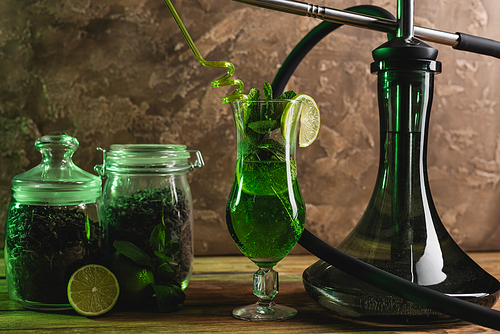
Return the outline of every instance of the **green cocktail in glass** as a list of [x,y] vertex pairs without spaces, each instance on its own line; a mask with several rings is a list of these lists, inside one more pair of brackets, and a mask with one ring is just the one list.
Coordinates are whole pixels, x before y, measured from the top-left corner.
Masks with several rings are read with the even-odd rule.
[[[286,177],[286,162],[260,161],[247,161],[243,159],[237,161],[237,171],[227,210],[227,222],[230,233],[241,251],[260,267],[266,267],[273,266],[291,251],[300,237],[304,227],[305,209],[296,175],[292,176],[291,192],[289,195]],[[295,161],[290,161],[290,165],[295,167]]]
[[234,64],[224,61],[207,61],[200,54],[170,0],[164,0],[192,51],[201,64],[208,67],[224,67],[228,69],[226,74],[212,83],[212,87],[239,86],[234,92],[223,98],[221,102],[231,104],[237,132],[237,163],[233,186],[228,200],[226,218],[229,231],[240,250],[260,268],[254,275],[254,293],[258,298],[258,303],[233,310],[233,316],[240,319],[256,321],[263,320],[282,320],[293,317],[297,312],[294,308],[274,304],[273,299],[278,292],[278,273],[271,268],[288,254],[298,241],[304,229],[305,217],[305,208],[297,178],[297,168],[295,158],[298,127],[299,122],[301,127],[298,141],[301,147],[309,146],[317,137],[320,126],[320,116],[317,104],[309,95],[298,95],[291,91],[283,93],[277,100],[272,100],[273,92],[270,84],[264,84],[264,100],[259,100],[261,94],[256,88],[251,89],[248,95],[242,94],[243,84],[241,80],[231,78],[234,72]]
[[301,100],[279,100],[263,101],[241,100],[231,103],[237,131],[237,159],[234,180],[226,210],[226,219],[228,228],[233,239],[243,254],[252,260],[260,268],[254,275],[254,293],[258,298],[258,303],[234,309],[233,314],[236,318],[255,321],[262,320],[281,320],[293,317],[296,313],[295,309],[285,306],[274,304],[273,299],[278,292],[278,274],[272,268],[292,250],[303,232],[305,220],[305,207],[298,182],[295,156],[297,136],[297,122],[293,122],[294,126],[282,132],[281,117],[283,113],[292,112],[297,117],[300,113]]

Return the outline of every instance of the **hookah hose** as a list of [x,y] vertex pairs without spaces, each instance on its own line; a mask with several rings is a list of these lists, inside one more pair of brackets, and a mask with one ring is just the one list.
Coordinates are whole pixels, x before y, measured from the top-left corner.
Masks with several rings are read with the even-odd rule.
[[324,242],[307,230],[304,230],[303,234],[299,241],[302,246],[314,255],[348,274],[374,286],[381,289],[425,307],[429,308],[441,313],[482,326],[500,330],[500,312],[495,310],[444,294],[428,288],[423,287],[377,268],[342,252]]
[[[456,298],[411,282],[377,268],[342,252],[329,245],[305,229],[299,241],[300,245],[317,257],[350,275],[385,291],[441,313],[479,325],[493,329],[500,330],[500,312],[495,310]],[[278,72],[272,84],[274,93],[278,95],[284,90],[285,86],[295,69],[308,52],[324,37],[342,25],[329,22],[322,22],[305,36],[289,55]],[[394,19],[391,13],[382,8],[368,5],[349,7],[347,10],[377,16]],[[473,45],[464,39],[465,46],[460,44],[454,48],[475,52],[481,54],[491,55],[491,45],[485,45],[475,38]],[[497,47],[496,53],[500,52]]]
[[[275,98],[282,93],[289,79],[298,65],[311,49],[320,41],[330,33],[343,25],[340,24],[324,21],[310,31],[296,46],[287,57],[274,79],[272,85]],[[359,13],[392,19],[396,19],[390,12],[380,7],[369,5],[361,5],[359,6],[350,7],[345,10]],[[392,34],[388,34],[389,40],[396,36]]]

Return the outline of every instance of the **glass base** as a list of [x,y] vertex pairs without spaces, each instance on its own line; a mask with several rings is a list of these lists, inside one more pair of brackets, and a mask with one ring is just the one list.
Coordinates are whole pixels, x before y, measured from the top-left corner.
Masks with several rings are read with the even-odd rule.
[[277,321],[289,319],[293,317],[297,314],[297,310],[291,307],[286,306],[282,305],[278,305],[272,302],[269,304],[264,306],[257,302],[257,303],[245,306],[239,307],[233,310],[232,315],[236,318],[241,320],[254,321]]
[[258,301],[255,304],[239,307],[233,310],[233,316],[238,319],[252,321],[276,321],[285,320],[293,317],[297,314],[297,310],[287,306],[274,304],[273,299],[278,292],[278,273],[271,268],[260,268],[253,275],[253,294],[258,297]]
[[[459,320],[399,297],[390,294],[346,274],[322,261],[318,261],[307,269],[303,275],[303,284],[308,294],[322,306],[334,313],[338,316],[358,322],[373,323],[388,325],[394,324],[407,325],[441,324],[460,321]],[[448,295],[465,300],[483,306],[491,308],[499,298],[500,294],[499,287],[482,280],[482,287],[471,286],[468,293],[447,293]],[[320,270],[325,268],[329,270]]]
[[14,301],[23,307],[30,310],[48,312],[53,312],[71,310],[73,309],[71,305],[69,303],[67,304],[49,304],[29,301],[15,300]]

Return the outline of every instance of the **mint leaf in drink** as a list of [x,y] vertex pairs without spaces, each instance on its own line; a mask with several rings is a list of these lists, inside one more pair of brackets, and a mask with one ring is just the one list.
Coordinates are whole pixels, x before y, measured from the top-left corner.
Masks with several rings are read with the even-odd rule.
[[[260,100],[262,95],[264,100],[268,101],[273,100],[274,96],[272,91],[272,87],[270,83],[264,83],[263,88],[263,95],[257,88],[252,88],[248,95],[248,103],[245,103],[242,111],[244,116],[242,126],[246,140],[240,142],[239,150],[244,155],[249,157],[254,155],[258,157],[262,160],[284,160],[284,149],[282,145],[275,141],[268,138],[267,134],[271,131],[278,129],[281,125],[281,120],[283,112],[288,102],[287,100],[294,98],[297,94],[292,91],[285,92],[278,97],[284,103],[266,103],[266,105],[261,107],[259,103],[250,102],[256,100]],[[273,144],[268,143],[273,141]]]
[[278,98],[278,99],[289,100],[294,98],[297,94],[293,91],[289,91],[282,93]]
[[272,87],[270,83],[264,83],[263,88],[263,89],[265,100],[272,100],[273,98],[273,94]]
[[[266,113],[266,118],[279,121],[281,118],[284,109],[288,102],[284,101],[283,103],[277,104],[275,103],[271,105],[268,105],[268,109]],[[287,91],[280,95],[277,99],[279,100],[289,100],[296,96],[297,95],[295,92],[291,91]],[[266,98],[267,100],[267,95]],[[277,128],[279,127],[278,125]]]
[[[266,108],[264,111],[264,118],[270,120],[277,119],[275,116],[275,105],[272,103],[266,103]],[[274,100],[273,99],[273,94],[272,87],[270,83],[264,83],[263,88],[264,96],[266,101]]]
[[260,93],[259,89],[255,88],[251,88],[249,92],[248,97],[249,100],[259,100],[260,98]]
[[259,156],[262,160],[271,161],[286,161],[286,150],[284,146],[280,143],[274,140],[270,139],[265,139],[258,145],[259,151]]
[[[261,135],[257,133],[250,128],[249,129],[249,124],[253,122],[259,121],[261,117],[260,107],[259,103],[249,102],[244,104],[243,117],[244,134],[252,141],[257,142]],[[257,88],[252,88],[248,95],[249,101],[258,100],[260,99],[260,92]]]
[[256,150],[257,146],[257,142],[252,142],[244,140],[245,141],[240,141],[238,148],[239,152],[241,152],[242,155],[247,156],[251,154]]
[[[248,122],[257,121],[260,119],[260,111],[258,107],[258,105],[259,104],[250,102],[245,104],[246,106],[246,110],[244,110],[244,123],[247,124]],[[248,100],[251,101],[259,100],[260,98],[260,92],[257,88],[252,88],[249,93],[248,96]]]
[[[284,110],[287,104],[288,103],[284,101],[284,102],[277,105],[274,111],[273,119],[280,121]],[[293,91],[288,91],[281,94],[278,98],[278,100],[289,100],[294,98],[297,94]]]
[[254,131],[260,134],[266,134],[271,131],[275,129],[280,124],[275,120],[261,120],[263,121],[258,121],[248,124],[248,127]]

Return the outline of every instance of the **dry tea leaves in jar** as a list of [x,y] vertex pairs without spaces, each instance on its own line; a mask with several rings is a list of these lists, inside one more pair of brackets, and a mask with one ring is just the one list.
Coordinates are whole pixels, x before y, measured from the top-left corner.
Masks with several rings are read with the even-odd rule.
[[5,258],[7,285],[10,298],[27,308],[38,310],[53,310],[70,309],[66,291],[68,281],[74,270],[87,263],[101,261],[103,257],[101,248],[102,230],[98,217],[98,202],[101,192],[101,179],[78,168],[72,161],[72,156],[78,146],[78,140],[63,133],[52,133],[38,139],[35,145],[42,155],[42,163],[30,170],[12,178],[12,200],[9,207],[6,226]]
[[[199,168],[203,166],[201,155],[198,151],[188,151],[184,145],[162,145],[130,144],[128,145],[112,145],[110,150],[104,153],[104,166],[96,166],[97,171],[106,179],[103,196],[104,207],[102,216],[105,222],[106,233],[108,237],[109,265],[113,268],[122,289],[118,304],[127,307],[147,304],[155,299],[160,311],[167,312],[179,309],[185,298],[183,291],[187,286],[192,272],[193,257],[193,234],[192,199],[186,174],[195,167]],[[197,153],[197,160],[193,165],[188,162],[191,152]]]

